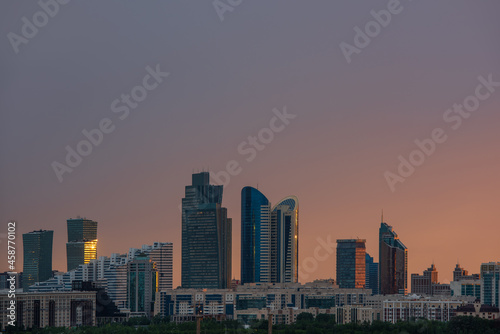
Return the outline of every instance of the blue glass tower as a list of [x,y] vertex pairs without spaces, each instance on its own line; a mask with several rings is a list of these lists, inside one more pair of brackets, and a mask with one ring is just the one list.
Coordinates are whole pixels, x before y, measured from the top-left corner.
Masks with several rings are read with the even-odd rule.
[[366,257],[366,289],[371,289],[372,291],[372,295],[378,295],[379,287],[378,281],[379,277],[378,270],[378,263],[374,262],[374,259],[367,252]]
[[42,282],[52,278],[52,257],[53,235],[53,231],[49,230],[40,230],[23,234],[23,249],[24,253],[23,272],[23,291],[28,292],[28,287],[38,282]]
[[270,202],[260,191],[252,187],[243,187],[241,194],[241,280],[242,284],[256,282],[270,282],[270,267],[271,247],[270,243],[271,239],[270,223]]

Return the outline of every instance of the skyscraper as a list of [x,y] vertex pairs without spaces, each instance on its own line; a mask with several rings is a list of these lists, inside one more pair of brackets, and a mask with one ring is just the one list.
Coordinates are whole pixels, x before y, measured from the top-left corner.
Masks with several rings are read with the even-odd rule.
[[66,245],[67,253],[67,271],[77,268],[81,264],[85,264],[92,260],[97,258],[97,222],[83,218],[78,217],[75,219],[68,219],[67,223],[68,241]]
[[271,282],[271,212],[270,203],[266,197],[258,190],[252,187],[243,187],[241,194],[241,280],[242,284],[254,282]]
[[373,257],[371,257],[367,252],[366,255],[366,278],[365,283],[366,281],[365,288],[367,289],[371,289],[372,291],[372,295],[378,295],[379,293],[379,285],[378,281],[379,279],[378,268],[379,264],[375,262],[374,261]]
[[382,222],[379,231],[379,293],[384,295],[387,294],[407,294],[407,248],[399,239],[393,228],[384,222]]
[[127,263],[127,305],[132,313],[143,314],[148,317],[152,314],[155,297],[155,295],[158,290],[158,281],[156,263],[151,261],[149,257],[144,254],[140,254],[131,261]]
[[231,278],[232,244],[232,220],[227,217],[227,209],[222,206],[223,185],[209,185],[209,172],[203,172],[192,175],[192,185],[185,187],[185,196],[182,200],[182,266],[181,283],[183,288],[227,288],[230,284]]
[[271,283],[293,283],[298,282],[298,254],[299,210],[298,199],[294,196],[289,196],[282,200],[272,208],[271,215]]
[[286,197],[271,209],[271,203],[260,191],[252,187],[245,187],[242,189],[241,208],[241,283],[261,282],[268,283],[289,283],[298,281],[298,225],[299,221],[298,200],[295,196]]
[[38,282],[42,282],[51,278],[52,276],[52,255],[53,235],[53,231],[49,230],[39,230],[23,234],[23,250],[24,254],[23,269],[23,290],[27,293],[28,287]]
[[337,262],[336,267],[337,281],[336,281],[340,288],[350,289],[359,288],[365,288],[366,280],[366,262],[366,239],[339,239],[337,242]]
[[500,305],[500,262],[491,262],[487,263],[482,263],[481,266],[480,276],[481,278],[481,302],[484,304],[499,307]]

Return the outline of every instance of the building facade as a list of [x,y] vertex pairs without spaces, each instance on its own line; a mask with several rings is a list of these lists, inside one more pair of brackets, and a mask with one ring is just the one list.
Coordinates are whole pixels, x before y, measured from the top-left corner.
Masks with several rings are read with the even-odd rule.
[[481,280],[481,303],[487,305],[499,307],[500,305],[500,262],[490,262],[488,263],[482,263],[480,272]]
[[464,297],[460,299],[441,298],[429,297],[423,298],[403,298],[383,301],[383,321],[394,323],[401,321],[409,321],[412,319],[424,319],[445,322],[449,321],[454,315],[458,307],[468,304],[471,300]]
[[127,263],[127,307],[132,315],[140,315],[150,317],[154,310],[154,302],[156,294],[158,290],[158,278],[156,266],[156,263],[151,261],[151,259],[144,254],[139,254],[134,260]]
[[379,231],[379,293],[384,295],[389,294],[407,294],[407,276],[408,259],[407,248],[401,241],[393,228],[384,222],[382,222]]
[[336,281],[340,288],[348,289],[352,289],[356,288],[360,289],[364,289],[366,284],[366,239],[338,239],[337,244]]
[[85,264],[97,258],[97,222],[84,218],[77,217],[75,220],[71,218],[67,220],[67,225],[68,241],[66,245],[67,255],[67,271],[73,270],[81,264]]
[[243,187],[241,194],[241,284],[258,282],[267,283],[271,283],[271,205],[268,199],[258,190],[252,187]]
[[[63,327],[92,326],[96,326],[96,292],[84,292],[71,291],[67,292],[31,293],[16,293],[15,316],[16,325],[26,328]],[[4,330],[11,320],[9,307],[11,299],[5,293],[0,296],[0,310],[2,330]]]
[[[262,284],[258,283],[239,286],[234,290],[226,289],[177,289],[158,292],[155,304],[155,315],[169,316],[175,322],[193,321],[196,316],[213,317],[219,319],[235,319],[247,324],[252,320],[267,319],[268,313],[273,314],[273,324],[287,324],[295,322],[297,314],[308,312],[314,315],[325,313],[336,315],[342,313],[341,317],[337,319],[347,322],[356,321],[372,321],[377,318],[370,317],[377,312],[366,312],[365,303],[371,292],[365,289],[341,289],[329,283],[308,283],[304,285],[296,283]],[[354,308],[358,311],[350,311]]]
[[365,287],[366,289],[370,289],[372,291],[372,295],[378,295],[379,293],[379,285],[378,281],[379,277],[378,271],[379,267],[379,263],[374,262],[373,256],[372,258],[367,252],[366,257],[366,265],[365,276],[366,274]]
[[290,196],[283,199],[271,209],[271,282],[276,283],[294,283],[298,282],[298,269],[299,225],[299,204],[296,196]]
[[286,197],[271,209],[271,202],[258,190],[251,187],[242,188],[241,207],[241,280],[243,284],[248,283],[293,283],[298,282],[298,249],[299,237],[298,233],[299,215],[298,199],[294,196]]
[[47,230],[39,230],[23,234],[23,290],[27,292],[29,287],[37,282],[41,282],[50,279],[52,276],[52,258],[53,236],[53,231]]
[[438,271],[433,263],[428,269],[424,271],[422,275],[416,274],[411,274],[411,294],[429,295],[433,295],[433,285],[438,283]]
[[227,288],[231,283],[232,241],[232,220],[227,217],[227,209],[221,206],[222,201],[223,187],[209,184],[210,177],[208,171],[192,175],[192,185],[185,187],[185,196],[182,200],[182,264],[181,283],[183,288]]

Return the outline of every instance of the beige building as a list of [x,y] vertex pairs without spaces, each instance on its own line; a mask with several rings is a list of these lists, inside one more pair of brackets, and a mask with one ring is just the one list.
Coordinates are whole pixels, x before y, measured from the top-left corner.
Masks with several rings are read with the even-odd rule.
[[30,293],[16,293],[15,298],[15,310],[9,308],[13,299],[6,294],[0,295],[0,314],[2,331],[10,322],[14,320],[25,328],[61,327],[86,326],[96,326],[96,292],[92,291],[86,292],[72,291],[70,292]]
[[478,302],[459,307],[456,311],[456,316],[472,316],[490,320],[500,319],[500,311],[498,307],[487,305],[482,305]]
[[413,295],[394,300],[387,300],[383,301],[383,321],[394,323],[398,321],[407,321],[411,319],[416,319],[423,318],[428,320],[432,320],[445,322],[449,321],[458,307],[468,304],[475,297],[447,298],[425,297],[425,298]]

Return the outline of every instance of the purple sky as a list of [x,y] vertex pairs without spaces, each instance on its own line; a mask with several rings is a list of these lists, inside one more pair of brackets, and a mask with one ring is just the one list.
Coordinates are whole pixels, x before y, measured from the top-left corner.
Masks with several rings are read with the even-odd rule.
[[[402,1],[389,23],[347,62],[339,46],[343,42],[354,45],[355,29],[375,19],[369,11],[387,10],[389,1],[283,1],[244,0],[220,18],[211,1],[144,2],[120,1],[75,1],[59,6],[59,11],[15,52],[8,33],[22,36],[23,16],[31,23],[41,8],[36,2],[8,1],[0,2],[0,200],[0,234],[7,233],[7,220],[18,221],[18,271],[22,265],[21,234],[40,228],[54,230],[53,269],[65,270],[66,219],[79,215],[99,221],[99,256],[158,241],[174,241],[174,285],[180,284],[180,202],[193,171],[222,171],[230,160],[236,160],[241,168],[224,190],[224,204],[233,220],[233,276],[239,279],[240,243],[240,192],[243,185],[257,186],[274,203],[288,195],[297,195],[300,205],[300,261],[313,257],[319,238],[367,238],[367,250],[378,259],[378,231],[381,208],[409,250],[409,273],[420,273],[434,261],[443,281],[449,281],[457,259],[471,272],[478,272],[480,263],[500,260],[499,227],[500,164],[499,135],[500,86],[455,130],[443,118],[447,110],[475,93],[479,75],[500,83],[500,1]],[[442,128],[448,138],[392,192],[384,176],[386,170],[396,174],[400,155],[407,158],[417,147],[414,141],[429,138],[434,128]],[[66,145],[74,149],[85,138],[81,131],[96,129],[106,117],[111,120],[114,131],[104,135],[101,143],[59,182],[51,163],[65,163]],[[123,119],[110,108],[113,102],[142,84],[145,76],[159,64],[159,70],[170,73]],[[296,115],[251,161],[237,147],[248,148],[248,136],[258,136],[274,117],[273,109]],[[299,279],[303,282],[318,278],[335,278],[335,253]],[[5,234],[0,247],[6,249]],[[8,269],[4,259],[0,270]]]

